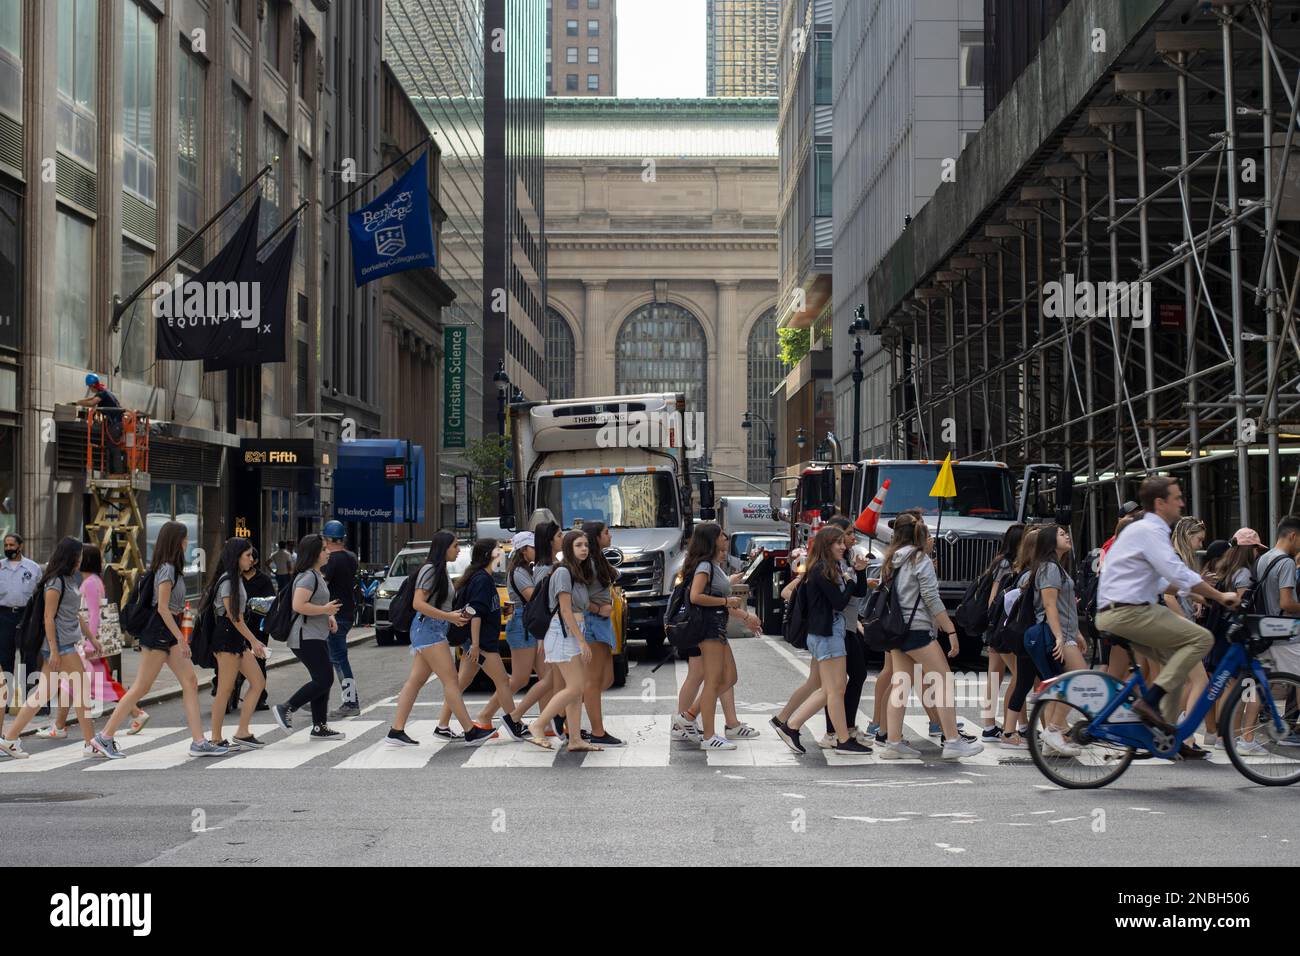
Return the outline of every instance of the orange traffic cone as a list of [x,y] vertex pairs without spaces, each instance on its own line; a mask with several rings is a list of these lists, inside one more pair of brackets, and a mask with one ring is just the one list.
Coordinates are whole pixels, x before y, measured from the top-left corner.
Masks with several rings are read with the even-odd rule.
[[869,504],[861,513],[855,522],[855,529],[868,536],[874,536],[876,531],[884,500],[892,480],[886,479],[878,490],[875,496]]
[[182,614],[181,625],[182,634],[188,643],[192,636],[194,625],[194,616],[189,601],[187,600]]

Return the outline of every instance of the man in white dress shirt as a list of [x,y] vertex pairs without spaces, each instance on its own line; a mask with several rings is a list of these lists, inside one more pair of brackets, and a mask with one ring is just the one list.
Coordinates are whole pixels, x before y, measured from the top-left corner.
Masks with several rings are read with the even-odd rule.
[[1185,502],[1176,479],[1152,476],[1141,484],[1138,497],[1144,513],[1141,519],[1126,527],[1111,546],[1102,569],[1097,598],[1097,627],[1142,647],[1163,664],[1161,672],[1143,698],[1133,704],[1132,710],[1148,725],[1170,732],[1180,708],[1181,690],[1191,669],[1199,664],[1214,642],[1209,631],[1156,602],[1162,593],[1193,592],[1231,608],[1240,604],[1236,592],[1219,592],[1182,561],[1170,544],[1171,527],[1180,516]]

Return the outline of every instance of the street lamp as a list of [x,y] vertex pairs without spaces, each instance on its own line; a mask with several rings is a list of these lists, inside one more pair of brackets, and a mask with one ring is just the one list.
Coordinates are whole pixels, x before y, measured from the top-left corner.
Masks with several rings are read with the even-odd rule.
[[[771,423],[760,415],[754,414],[752,417],[757,419],[767,427],[767,449],[770,474],[769,479],[775,478],[776,472],[776,444],[774,432]],[[751,412],[747,410],[744,414],[741,427],[748,432],[754,426],[751,418]]]
[[798,448],[801,452],[806,446],[808,442],[806,429],[801,425],[796,432],[795,442]]
[[493,378],[498,390],[498,427],[499,435],[504,437],[506,420],[506,405],[509,392],[510,381],[502,360]]
[[852,452],[854,463],[860,461],[861,401],[861,384],[864,376],[861,368],[863,353],[861,334],[870,332],[870,326],[866,319],[865,305],[859,304],[854,311],[854,320],[848,329],[855,342],[853,353],[854,363],[852,376],[853,386],[853,427]]

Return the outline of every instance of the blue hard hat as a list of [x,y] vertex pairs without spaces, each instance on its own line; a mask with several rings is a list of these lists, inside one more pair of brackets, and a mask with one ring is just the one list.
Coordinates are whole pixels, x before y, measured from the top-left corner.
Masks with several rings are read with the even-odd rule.
[[326,538],[342,540],[346,537],[344,525],[339,520],[331,520],[325,523],[322,532],[322,536]]
[[96,373],[88,372],[85,377],[85,383],[87,387],[92,387],[100,383],[99,377]]

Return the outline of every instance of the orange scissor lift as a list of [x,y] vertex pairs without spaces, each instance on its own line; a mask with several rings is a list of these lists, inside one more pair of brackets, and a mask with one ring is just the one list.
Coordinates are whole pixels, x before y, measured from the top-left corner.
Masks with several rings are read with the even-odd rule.
[[[138,536],[144,525],[137,499],[137,492],[150,490],[149,457],[150,420],[146,414],[124,409],[120,414],[122,425],[120,442],[112,437],[104,411],[91,407],[86,417],[86,484],[92,496],[94,516],[85,529],[89,542],[99,547],[105,558],[105,569],[115,571],[123,589],[120,600],[123,607],[145,565]],[[126,470],[113,470],[113,449],[121,451]],[[118,555],[114,561],[108,561],[109,555]]]

